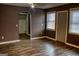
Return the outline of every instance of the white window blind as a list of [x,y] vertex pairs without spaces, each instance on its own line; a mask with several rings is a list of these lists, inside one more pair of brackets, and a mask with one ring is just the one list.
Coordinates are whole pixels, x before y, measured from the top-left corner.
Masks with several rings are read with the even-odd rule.
[[55,30],[55,12],[48,12],[47,15],[47,29],[51,29]]
[[70,13],[70,18],[69,29],[69,33],[72,33],[79,34],[79,10],[71,10]]

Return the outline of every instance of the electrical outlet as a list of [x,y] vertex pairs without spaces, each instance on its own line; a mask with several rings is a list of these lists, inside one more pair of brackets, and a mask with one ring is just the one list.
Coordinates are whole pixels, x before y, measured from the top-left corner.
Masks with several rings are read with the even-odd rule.
[[4,39],[4,36],[2,36],[2,39]]

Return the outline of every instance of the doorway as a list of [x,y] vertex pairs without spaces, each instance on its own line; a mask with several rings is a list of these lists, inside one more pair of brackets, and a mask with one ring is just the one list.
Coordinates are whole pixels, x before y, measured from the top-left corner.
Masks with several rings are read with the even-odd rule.
[[30,39],[30,14],[28,13],[19,13],[19,39]]

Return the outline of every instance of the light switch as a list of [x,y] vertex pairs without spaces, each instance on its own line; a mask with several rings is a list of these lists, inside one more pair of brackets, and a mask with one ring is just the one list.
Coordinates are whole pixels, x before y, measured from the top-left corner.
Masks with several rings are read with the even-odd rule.
[[2,36],[2,39],[4,39],[4,36]]
[[18,27],[18,24],[16,24],[16,27]]
[[42,25],[43,27],[43,24]]

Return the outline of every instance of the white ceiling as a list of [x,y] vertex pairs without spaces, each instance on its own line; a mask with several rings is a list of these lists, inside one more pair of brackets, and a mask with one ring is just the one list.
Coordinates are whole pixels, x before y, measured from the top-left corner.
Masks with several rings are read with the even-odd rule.
[[[45,9],[53,7],[55,7],[66,4],[68,3],[34,3],[35,7],[36,8],[40,8]],[[30,4],[28,3],[5,3],[5,5],[10,5],[17,6],[30,7]]]

